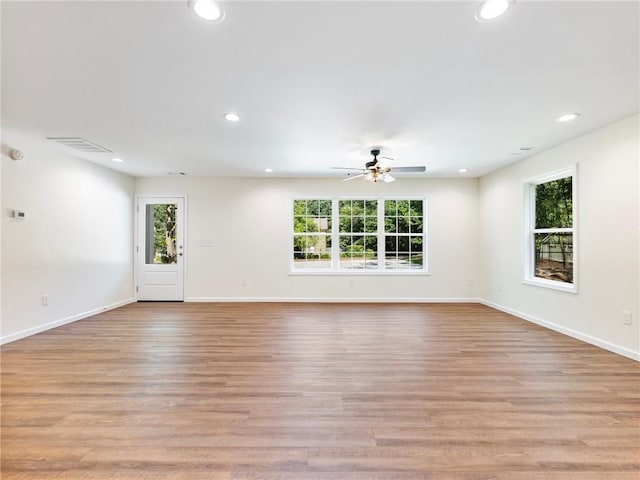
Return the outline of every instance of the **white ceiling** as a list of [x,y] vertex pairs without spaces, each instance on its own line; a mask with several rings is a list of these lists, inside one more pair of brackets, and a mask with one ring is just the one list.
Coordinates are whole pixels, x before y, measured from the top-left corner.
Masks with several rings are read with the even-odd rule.
[[[636,2],[546,2],[521,0],[498,21],[479,23],[473,18],[477,2],[330,2],[326,1],[226,2],[226,20],[213,25],[196,18],[184,1],[152,2],[2,2],[2,125],[40,136],[78,136],[111,149],[126,161],[115,165],[107,154],[94,155],[89,159],[135,176],[156,176],[179,170],[195,176],[265,176],[264,168],[272,167],[276,176],[320,176],[343,175],[331,166],[362,166],[368,146],[378,144],[389,146],[398,166],[427,165],[427,176],[459,176],[457,168],[468,167],[467,176],[479,176],[532,154],[512,155],[522,147],[535,147],[534,154],[639,111],[639,44],[640,3]],[[561,124],[554,121],[560,114],[577,111],[582,114],[577,121]],[[231,125],[221,115],[234,110],[243,116],[241,123]]]

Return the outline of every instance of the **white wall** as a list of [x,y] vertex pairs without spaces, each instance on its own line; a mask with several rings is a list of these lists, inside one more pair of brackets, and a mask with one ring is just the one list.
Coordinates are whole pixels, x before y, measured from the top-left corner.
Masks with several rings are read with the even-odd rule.
[[[640,161],[639,116],[634,116],[495,172],[480,179],[479,190],[480,259],[482,276],[480,296],[493,305],[558,330],[640,360],[640,280],[639,165]],[[563,168],[578,163],[578,295],[523,284],[523,182],[535,176]],[[633,326],[622,325],[622,310],[632,311]]]
[[[10,341],[131,301],[133,289],[133,178],[59,152],[45,140],[4,130],[2,141],[2,321],[1,328],[2,342]],[[10,147],[24,151],[25,157],[22,162],[14,162],[5,154]],[[26,220],[15,220],[10,216],[14,209],[25,210]],[[49,306],[42,306],[41,295],[49,295]]]
[[[136,192],[140,194],[187,194],[186,300],[249,299],[327,300],[338,299],[403,300],[466,299],[475,297],[477,250],[477,179],[401,179],[391,184],[375,184],[355,181],[343,183],[336,179],[296,179],[256,178],[252,179],[171,177],[159,179],[136,179]],[[394,196],[426,196],[428,201],[429,255],[429,276],[289,275],[292,199],[295,195],[317,195],[324,196]],[[246,279],[248,285],[242,286],[242,279]]]

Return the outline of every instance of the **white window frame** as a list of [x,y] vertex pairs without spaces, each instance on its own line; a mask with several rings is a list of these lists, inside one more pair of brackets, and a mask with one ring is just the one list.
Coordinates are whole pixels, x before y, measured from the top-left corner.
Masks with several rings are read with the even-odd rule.
[[[577,165],[566,168],[529,179],[524,184],[524,237],[523,246],[524,284],[557,290],[569,293],[578,294],[578,207],[577,203],[578,193],[577,176],[578,172]],[[544,279],[535,276],[535,233],[572,233],[573,283]],[[535,229],[535,186],[563,178],[572,177],[572,228],[553,228]]]
[[[332,228],[330,233],[331,241],[331,268],[305,269],[296,269],[293,256],[294,245],[293,214],[289,213],[289,275],[385,275],[389,276],[398,275],[429,275],[428,264],[428,245],[429,239],[428,216],[428,199],[424,196],[397,196],[379,197],[355,195],[351,196],[329,197],[321,195],[314,196],[304,195],[297,195],[290,198],[290,206],[296,200],[332,200]],[[384,214],[385,200],[421,200],[423,204],[423,264],[421,269],[385,269]],[[377,208],[378,230],[375,235],[378,239],[378,268],[364,269],[356,269],[340,268],[339,217],[339,204],[340,200],[358,200],[371,201],[375,199],[378,203]]]

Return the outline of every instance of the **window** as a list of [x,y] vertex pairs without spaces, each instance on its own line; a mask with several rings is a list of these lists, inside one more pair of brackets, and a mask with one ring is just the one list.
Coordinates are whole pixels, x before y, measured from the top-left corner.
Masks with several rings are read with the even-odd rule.
[[425,199],[361,199],[294,199],[293,204],[293,245],[291,270],[295,272],[352,272],[356,271],[369,273],[392,272],[426,272],[426,234],[424,208]]
[[423,244],[423,200],[387,200],[384,208],[385,234],[385,263],[387,268],[404,269],[422,269],[424,261]]
[[378,205],[378,200],[339,200],[339,223],[340,269],[378,269]]
[[575,229],[576,209],[576,180],[575,169],[571,168],[535,179],[525,185],[526,206],[525,277],[524,282],[577,293],[576,276],[577,265],[575,261],[577,238]]
[[332,209],[332,201],[325,199],[317,199],[313,200],[294,200],[293,257],[295,269],[331,269],[331,251]]

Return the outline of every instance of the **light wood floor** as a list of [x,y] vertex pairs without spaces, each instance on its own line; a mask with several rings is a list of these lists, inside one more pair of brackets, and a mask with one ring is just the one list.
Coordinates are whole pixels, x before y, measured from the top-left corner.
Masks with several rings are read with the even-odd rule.
[[480,305],[236,304],[195,304],[138,303],[6,345],[2,349],[2,479],[128,479],[445,480],[636,480],[640,478],[640,364]]

